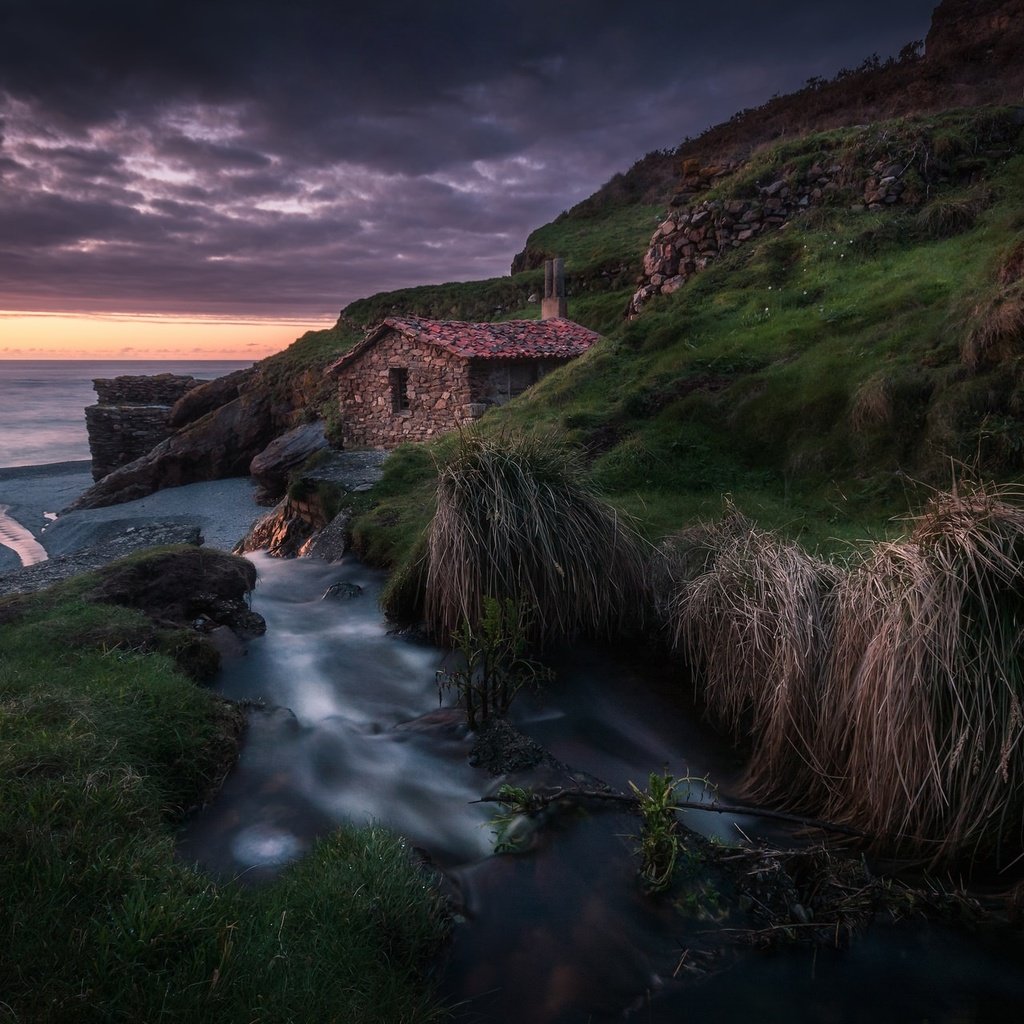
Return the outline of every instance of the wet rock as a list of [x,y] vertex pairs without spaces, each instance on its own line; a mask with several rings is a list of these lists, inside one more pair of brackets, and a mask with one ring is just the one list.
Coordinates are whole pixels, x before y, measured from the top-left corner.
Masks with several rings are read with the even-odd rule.
[[325,527],[316,533],[299,548],[298,553],[299,557],[316,557],[328,562],[340,561],[347,551],[350,544],[349,527],[352,515],[347,511],[342,511]]
[[324,433],[324,425],[321,420],[296,427],[271,441],[264,449],[252,458],[249,467],[249,472],[260,487],[256,499],[259,504],[272,504],[282,496],[287,485],[289,474],[313,454],[329,446]]
[[163,552],[134,561],[115,563],[102,569],[97,584],[88,595],[90,601],[136,608],[158,623],[189,626],[198,618],[203,617],[215,623],[228,626],[244,638],[259,635],[266,629],[263,619],[248,607],[247,596],[256,584],[256,568],[246,560],[214,550],[195,548],[181,551]]
[[363,588],[357,584],[347,581],[340,581],[331,585],[322,596],[321,600],[347,601],[359,597],[363,592]]
[[257,521],[233,551],[238,554],[261,550],[273,557],[295,557],[314,535],[315,526],[305,518],[289,499],[284,499],[269,513]]
[[549,756],[541,746],[517,730],[503,719],[492,719],[478,731],[469,759],[470,764],[483,768],[493,775],[500,775],[529,770],[548,760]]

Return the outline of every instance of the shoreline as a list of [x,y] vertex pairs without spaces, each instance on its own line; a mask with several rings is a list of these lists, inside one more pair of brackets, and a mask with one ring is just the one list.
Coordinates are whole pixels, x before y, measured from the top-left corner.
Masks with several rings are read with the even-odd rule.
[[[17,583],[11,577],[116,541],[126,541],[135,532],[139,543],[158,526],[176,530],[197,529],[205,545],[229,551],[266,510],[254,502],[255,485],[249,477],[230,478],[167,488],[131,502],[94,509],[85,509],[59,514],[92,484],[91,461],[75,461],[17,467],[0,468],[0,506],[6,506],[3,516],[11,526],[23,528],[47,552],[47,560],[25,565],[18,544],[5,543],[0,532],[0,577],[8,589]],[[22,536],[24,551],[32,545]],[[9,529],[8,533],[18,535],[18,529]]]

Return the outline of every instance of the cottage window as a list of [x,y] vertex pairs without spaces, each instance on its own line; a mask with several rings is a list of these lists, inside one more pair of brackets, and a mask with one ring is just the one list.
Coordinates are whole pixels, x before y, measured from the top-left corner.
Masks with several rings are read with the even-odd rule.
[[408,388],[408,368],[389,368],[389,381],[391,396],[392,410],[396,415],[410,411],[410,402]]

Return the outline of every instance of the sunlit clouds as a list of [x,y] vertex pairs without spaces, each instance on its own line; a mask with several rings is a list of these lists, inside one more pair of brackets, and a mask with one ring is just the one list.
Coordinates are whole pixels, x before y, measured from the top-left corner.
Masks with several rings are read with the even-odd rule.
[[[651,149],[669,147],[731,113],[872,52],[893,52],[926,30],[932,0],[834,6],[798,0],[767,6],[743,0],[725,14],[657,2],[639,14],[611,0],[424,4],[391,0],[355,10],[300,0],[179,4],[43,0],[5,5],[0,14],[0,309],[68,314],[119,314],[312,323],[331,321],[346,302],[383,289],[504,274],[530,231],[575,203]],[[37,345],[11,337],[11,318],[0,319],[0,350]],[[797,43],[811,29],[817,42],[811,58]]]

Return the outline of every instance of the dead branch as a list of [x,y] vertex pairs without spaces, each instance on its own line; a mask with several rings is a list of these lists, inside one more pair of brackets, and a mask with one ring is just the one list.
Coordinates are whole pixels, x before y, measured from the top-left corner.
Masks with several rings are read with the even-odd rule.
[[[681,800],[673,802],[675,809],[707,811],[720,814],[731,814],[761,817],[867,839],[866,833],[853,827],[757,806],[724,804],[717,801],[709,802]],[[526,805],[530,812],[542,810],[559,801],[603,801],[638,808],[638,800],[634,797],[612,791],[562,788],[545,794],[531,793]],[[488,796],[471,802],[509,804],[515,802],[506,797]]]

